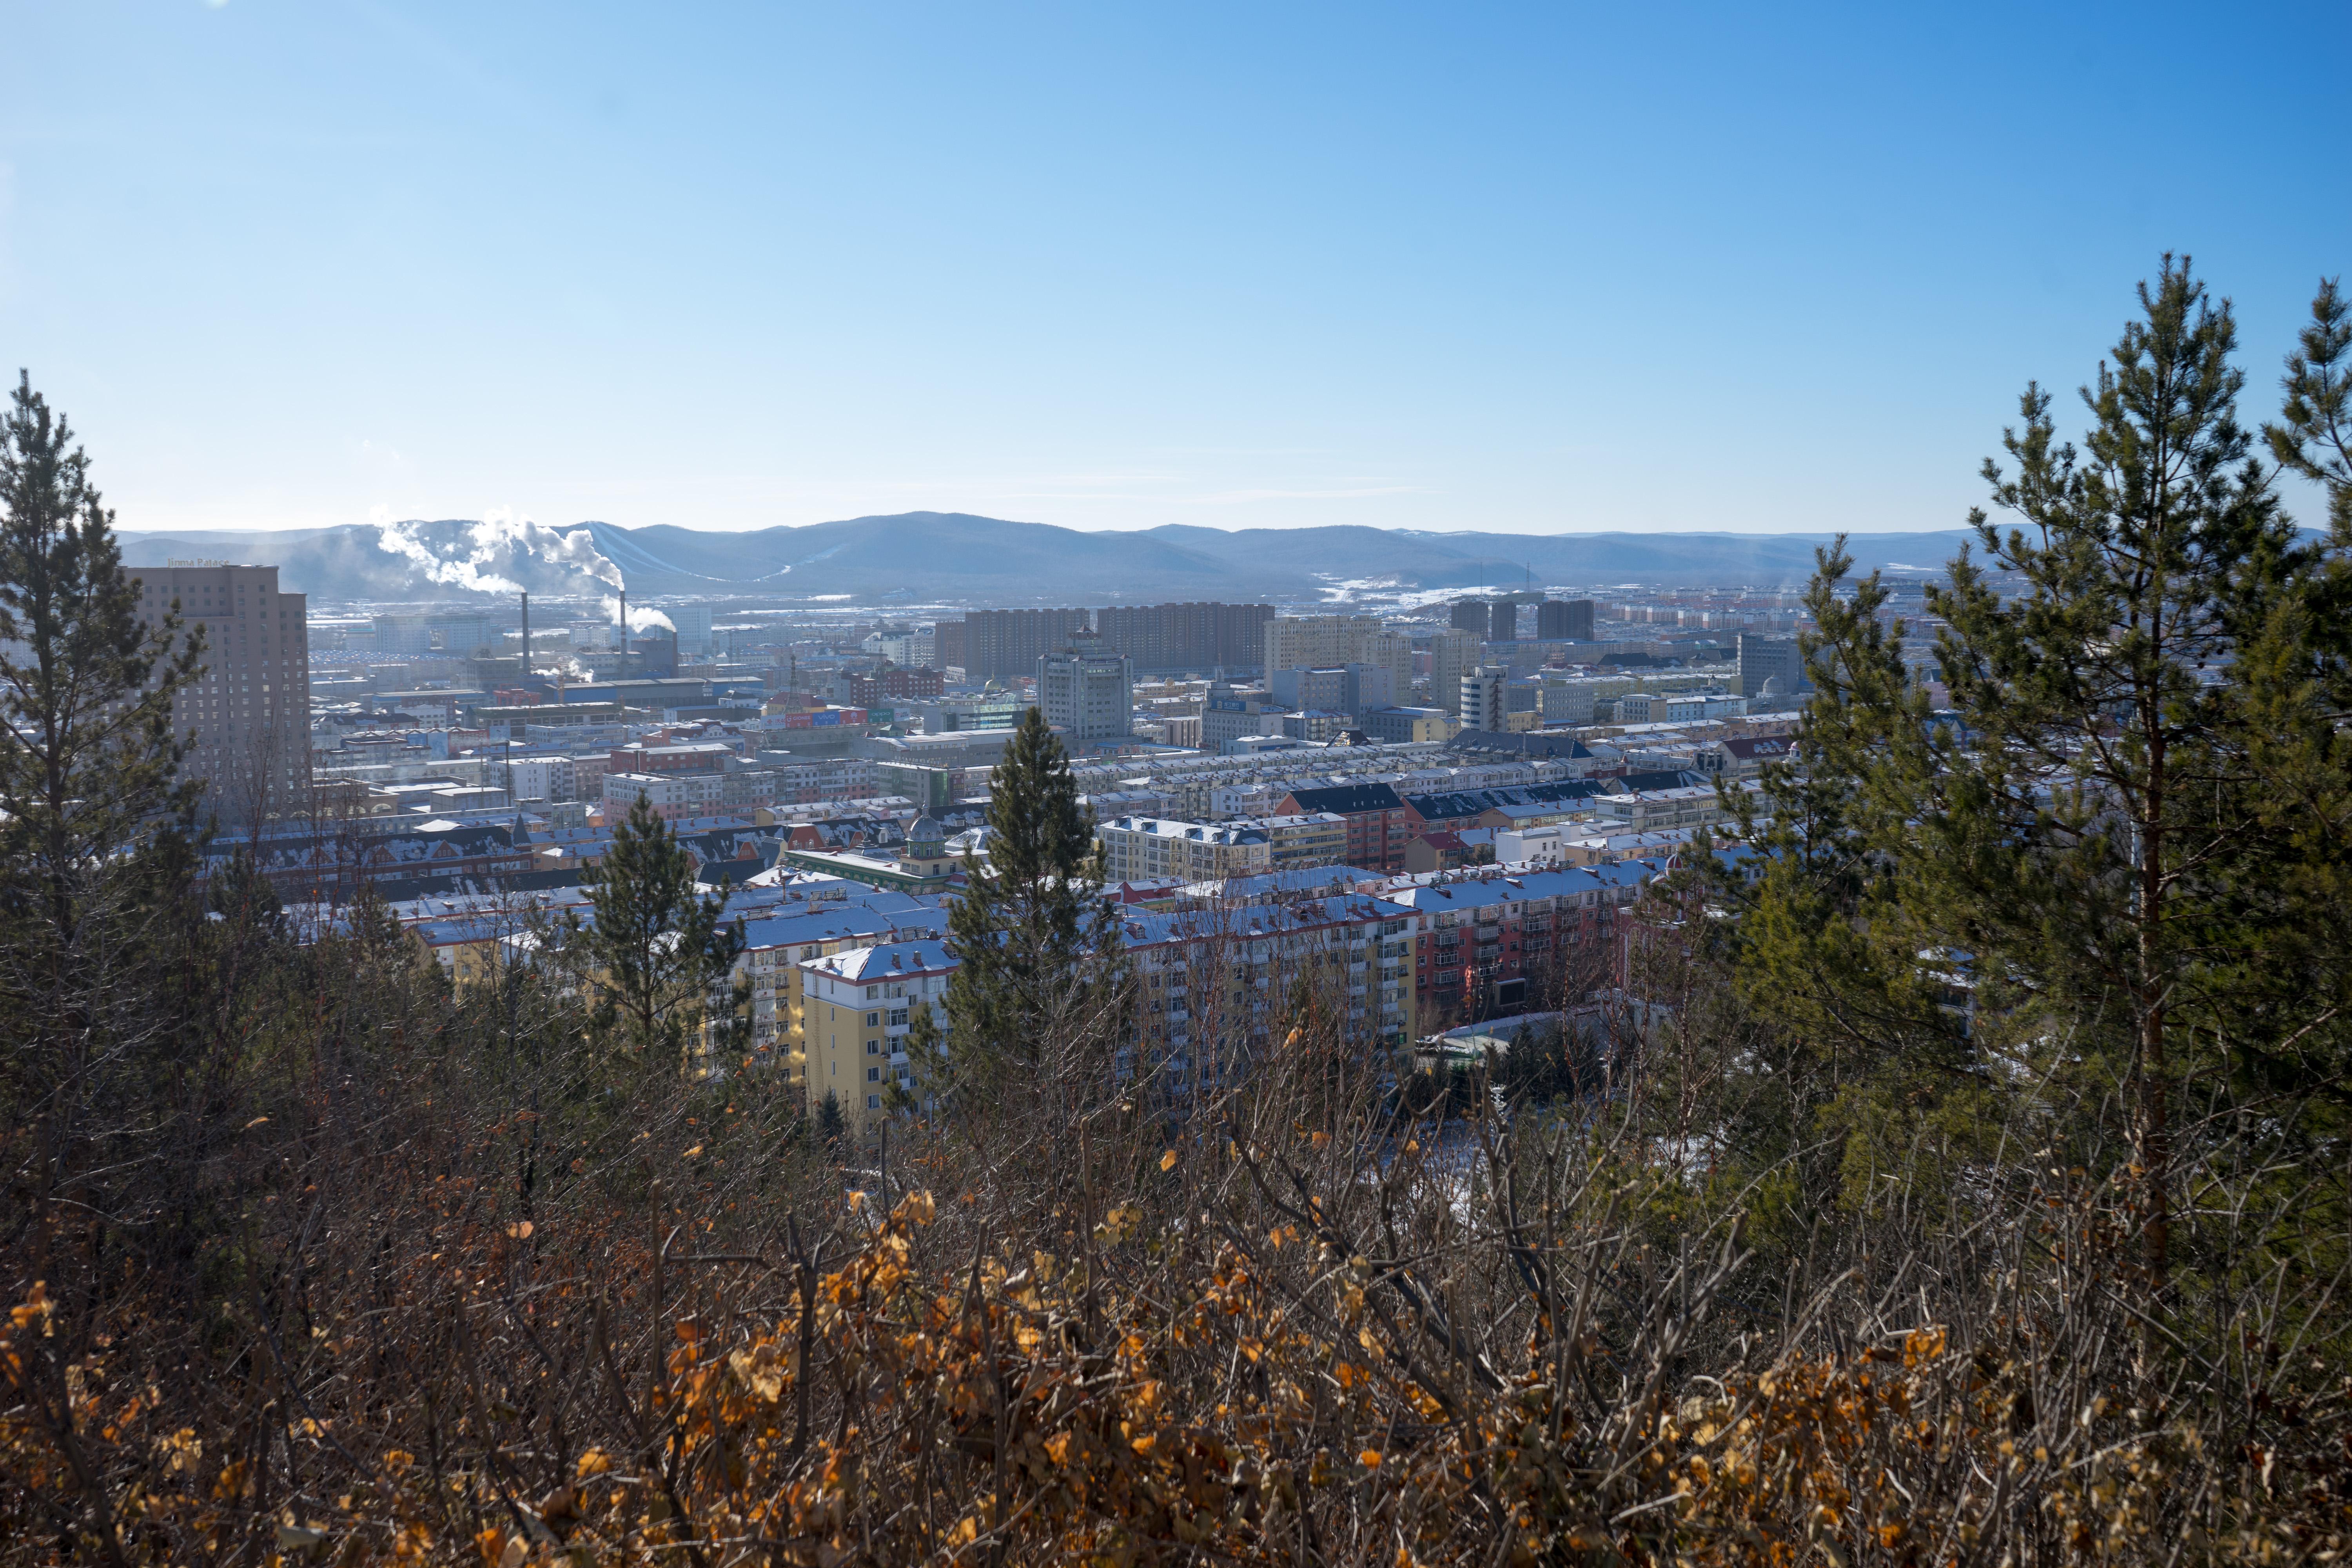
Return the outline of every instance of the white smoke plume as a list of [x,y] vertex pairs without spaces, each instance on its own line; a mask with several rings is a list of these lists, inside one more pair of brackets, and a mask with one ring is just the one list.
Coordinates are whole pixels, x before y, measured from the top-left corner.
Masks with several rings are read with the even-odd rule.
[[505,553],[529,555],[583,574],[620,591],[626,586],[619,567],[594,547],[593,532],[584,527],[564,534],[502,508],[493,509],[467,531],[471,551],[462,557],[443,557],[415,534],[411,524],[391,522],[380,507],[371,513],[379,531],[379,548],[413,562],[430,581],[491,594],[520,594],[522,585],[495,572],[483,570]]
[[[677,628],[667,615],[657,610],[641,606],[634,606],[629,610],[628,622],[630,631],[640,631],[656,627],[675,633]],[[615,597],[607,596],[603,601],[604,618],[616,623],[619,617],[619,600]]]

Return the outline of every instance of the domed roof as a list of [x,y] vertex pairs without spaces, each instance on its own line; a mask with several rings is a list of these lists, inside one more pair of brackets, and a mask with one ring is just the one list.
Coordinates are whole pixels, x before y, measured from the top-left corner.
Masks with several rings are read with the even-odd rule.
[[944,826],[925,814],[919,817],[908,828],[907,836],[909,843],[935,843],[943,842],[947,835]]

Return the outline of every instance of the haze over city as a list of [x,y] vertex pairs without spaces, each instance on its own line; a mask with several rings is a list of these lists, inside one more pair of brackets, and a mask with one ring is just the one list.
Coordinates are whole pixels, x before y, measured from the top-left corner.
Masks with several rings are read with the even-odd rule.
[[446,0],[0,0],[0,1568],[2294,1568],[2352,1557],[2352,292],[2345,6],[908,4],[462,6]]

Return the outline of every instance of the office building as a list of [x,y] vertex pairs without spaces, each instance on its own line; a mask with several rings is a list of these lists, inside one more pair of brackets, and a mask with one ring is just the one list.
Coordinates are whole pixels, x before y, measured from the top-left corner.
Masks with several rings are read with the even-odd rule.
[[984,609],[969,612],[963,624],[964,667],[971,680],[1009,682],[1035,673],[1039,660],[1060,649],[1070,633],[1088,630],[1088,614],[1085,609]]
[[1259,696],[1237,690],[1226,681],[1213,681],[1203,701],[1197,743],[1203,751],[1223,753],[1238,740],[1264,733],[1263,717],[1270,708]]
[[1538,607],[1538,638],[1545,640],[1592,641],[1594,635],[1594,605],[1591,600],[1559,600],[1546,599]]
[[1264,658],[1264,626],[1276,617],[1272,605],[1194,602],[1143,606],[1111,606],[1095,613],[1095,628],[1107,645],[1127,655],[1138,673],[1236,671],[1255,668]]
[[1493,603],[1488,639],[1492,641],[1507,642],[1517,640],[1517,605],[1509,599],[1500,599]]
[[[1794,638],[1764,637],[1742,632],[1737,637],[1738,695],[1748,698],[1778,696],[1790,699],[1790,707],[1798,706],[1794,699],[1811,689],[1805,679],[1802,658]],[[1768,693],[1767,684],[1776,682]]]
[[713,653],[711,613],[708,606],[681,606],[667,611],[676,629],[678,657],[683,659],[707,659]]
[[1431,703],[1458,715],[1460,710],[1460,694],[1463,677],[1477,669],[1484,648],[1484,637],[1476,631],[1456,628],[1434,633],[1431,644],[1431,665],[1428,693]]
[[1465,598],[1451,602],[1449,626],[1452,629],[1465,632],[1482,640],[1486,638],[1491,624],[1490,611],[1485,601],[1474,598]]
[[1047,723],[1060,731],[1067,742],[1081,744],[1123,739],[1131,734],[1133,676],[1129,658],[1090,632],[1077,631],[1066,635],[1061,648],[1040,656],[1035,666],[1038,702]]
[[187,632],[202,626],[205,641],[201,673],[174,700],[172,731],[190,745],[181,775],[205,781],[204,811],[226,826],[247,826],[307,812],[310,805],[310,734],[306,595],[278,592],[277,566],[215,564],[134,569],[141,620],[152,626],[176,604]]

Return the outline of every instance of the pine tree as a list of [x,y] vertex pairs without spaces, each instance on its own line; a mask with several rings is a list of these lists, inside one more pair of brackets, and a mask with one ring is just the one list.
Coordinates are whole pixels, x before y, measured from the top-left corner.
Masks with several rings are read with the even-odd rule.
[[0,1124],[9,1128],[10,1188],[25,1196],[37,1255],[53,1222],[85,1231],[78,1244],[93,1259],[106,1252],[104,1216],[116,1207],[99,1185],[135,1173],[170,1112],[155,1101],[173,1066],[167,1042],[176,1023],[156,975],[173,950],[172,921],[188,868],[184,826],[195,787],[176,776],[181,754],[169,730],[175,694],[198,672],[200,637],[181,638],[175,613],[142,626],[137,587],[122,568],[111,522],[68,426],[21,376],[0,434],[0,998],[16,1027],[0,1060]]
[[924,1004],[915,1008],[908,1047],[921,1098],[934,1103],[955,1098],[993,1100],[1017,1086],[1059,1090],[1099,1067],[1118,1038],[1123,951],[1115,917],[1100,898],[1100,873],[1089,815],[1080,804],[1063,744],[1033,707],[992,776],[985,868],[975,855],[966,855],[966,885],[952,904],[945,948],[958,964],[943,997],[943,1022]]
[[2242,709],[2217,672],[2269,622],[2290,582],[2308,568],[2234,410],[2242,386],[2231,310],[2169,256],[2084,400],[2093,420],[2081,451],[2058,440],[2048,394],[2030,386],[2021,401],[2023,426],[2004,437],[2014,470],[1985,463],[1995,503],[2028,525],[2002,533],[1980,510],[1971,514],[1983,557],[1964,552],[1927,606],[1948,621],[1937,660],[1970,740],[1948,748],[1920,801],[1919,844],[1931,859],[1919,896],[1942,899],[1987,979],[2007,985],[2023,1021],[2086,1057],[2113,1062],[2129,1097],[2131,1139],[2147,1215],[2144,1247],[2149,1279],[2161,1286],[2170,1265],[2174,1093],[2194,1041],[2238,1025],[2209,959],[2244,909],[2232,894],[2233,873],[2252,846],[2261,786],[2234,721]]
[[725,899],[695,893],[694,860],[641,794],[600,862],[583,877],[591,892],[593,922],[571,933],[566,944],[585,959],[607,1019],[618,1024],[625,1047],[648,1061],[678,1061],[687,1050],[689,1031],[711,1016],[711,994],[729,974],[742,946],[741,931],[722,921]]

